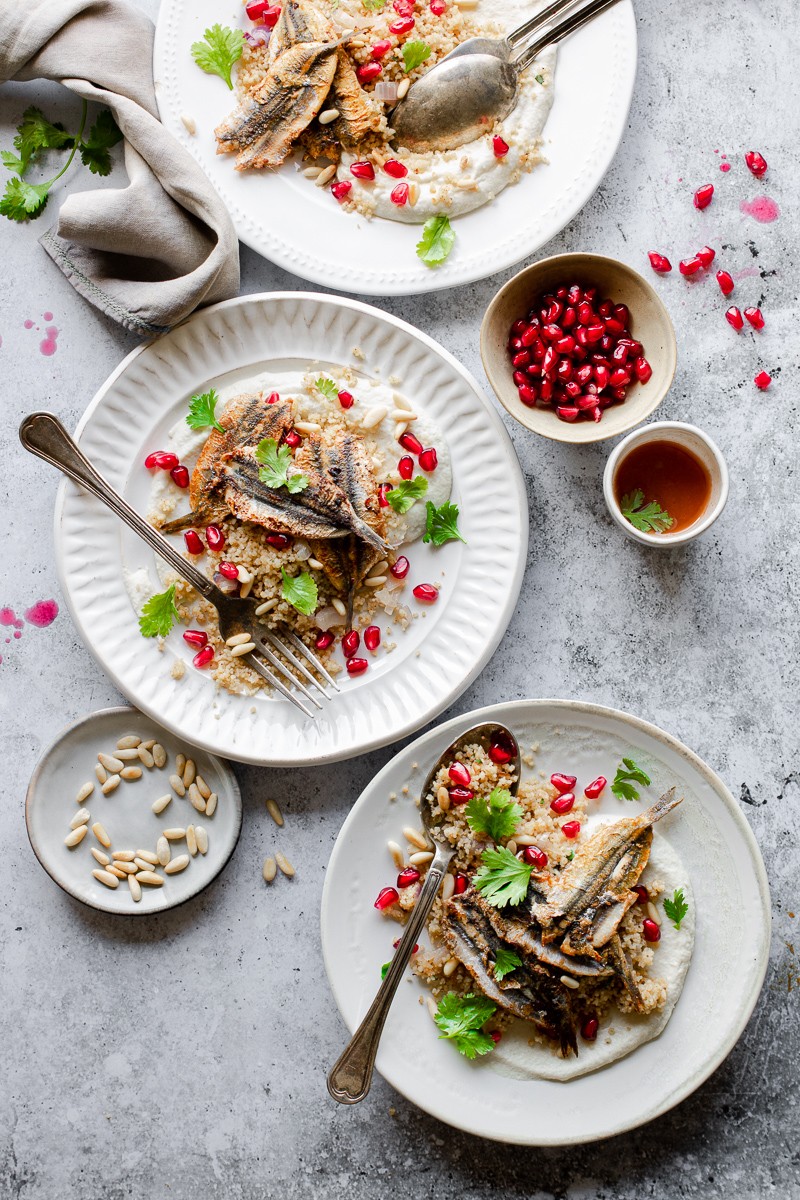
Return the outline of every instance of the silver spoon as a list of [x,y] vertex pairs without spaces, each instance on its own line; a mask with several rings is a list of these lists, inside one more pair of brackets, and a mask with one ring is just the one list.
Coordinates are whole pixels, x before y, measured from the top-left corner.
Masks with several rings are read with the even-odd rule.
[[435,848],[435,855],[429,866],[425,881],[388,970],[369,1009],[348,1045],[329,1073],[327,1084],[330,1095],[342,1104],[356,1104],[365,1098],[370,1089],[377,1050],[384,1025],[395,994],[453,855],[455,848],[445,838],[440,827],[446,818],[439,811],[435,814],[427,801],[436,776],[443,765],[448,765],[458,758],[465,747],[478,742],[487,752],[493,743],[502,742],[512,753],[509,768],[514,773],[514,780],[509,789],[515,795],[518,787],[520,768],[520,757],[516,738],[505,726],[495,723],[486,723],[467,730],[442,754],[427,777],[421,793],[421,810],[422,823]]
[[494,122],[507,116],[517,102],[519,77],[536,59],[543,49],[562,40],[615,4],[619,0],[594,0],[556,25],[552,26],[514,59],[510,55],[531,28],[537,28],[542,21],[568,5],[558,1],[506,37],[498,39],[473,38],[458,47],[412,85],[405,98],[396,105],[388,119],[395,132],[394,143],[411,150],[424,152],[454,149],[481,136],[489,130]]

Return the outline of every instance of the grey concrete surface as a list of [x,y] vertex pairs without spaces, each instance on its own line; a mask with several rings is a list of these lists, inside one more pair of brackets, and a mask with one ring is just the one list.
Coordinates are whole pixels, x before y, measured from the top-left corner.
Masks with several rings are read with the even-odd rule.
[[[27,1200],[119,1200],[143,1196],[181,1200],[341,1197],[557,1198],[611,1200],[800,1197],[798,1097],[800,899],[797,821],[800,792],[797,529],[798,309],[797,20],[793,2],[639,0],[640,67],[629,128],[605,182],[583,211],[543,252],[580,248],[613,254],[646,271],[646,251],[656,247],[676,261],[710,240],[740,279],[735,300],[763,305],[768,324],[761,336],[729,330],[714,280],[689,285],[676,273],[658,285],[676,324],[680,361],[677,380],[659,415],[695,421],[720,442],[731,469],[731,499],[723,518],[703,541],[684,551],[657,555],[625,541],[606,516],[599,485],[607,446],[571,450],[533,438],[508,424],[527,480],[531,517],[530,555],[519,606],[494,660],[448,715],[496,700],[533,695],[582,698],[630,709],[682,738],[720,772],[741,804],[764,854],[773,891],[774,929],[770,969],[756,1012],[732,1055],[696,1094],[655,1124],[604,1144],[547,1152],[497,1146],[456,1133],[430,1119],[377,1080],[368,1102],[353,1111],[337,1108],[325,1095],[325,1069],[344,1037],[322,969],[317,916],[326,863],[343,816],[392,748],[332,768],[291,771],[240,769],[246,807],[242,844],[219,882],[179,911],[148,921],[112,920],[75,904],[49,881],[29,851],[23,819],[24,788],[39,752],[68,720],[120,698],[79,641],[65,609],[47,630],[25,625],[20,639],[0,644],[3,757],[0,1017],[0,1197]],[[42,221],[25,228],[2,222],[1,332],[2,604],[21,612],[38,599],[60,597],[53,562],[54,472],[23,454],[14,434],[21,415],[35,407],[51,407],[72,425],[105,376],[136,343],[77,297],[37,244]],[[432,332],[482,380],[476,335],[482,311],[505,275],[444,294],[388,301],[381,306]],[[281,843],[298,868],[296,880],[265,889],[259,865],[275,837],[262,800],[277,795],[288,816]],[[73,105],[57,88],[2,88],[3,147],[30,96],[45,97],[50,110],[70,114]],[[243,292],[308,286],[243,250]],[[779,203],[780,219],[761,225],[738,208],[763,192]],[[714,206],[702,215],[692,209],[692,189],[708,179],[720,185]],[[740,154],[760,148],[771,164],[762,185],[747,175]],[[60,331],[54,356],[38,352],[43,330],[46,310]],[[776,377],[769,393],[757,393],[750,380],[762,364]],[[721,153],[733,164],[727,176],[719,171]]]

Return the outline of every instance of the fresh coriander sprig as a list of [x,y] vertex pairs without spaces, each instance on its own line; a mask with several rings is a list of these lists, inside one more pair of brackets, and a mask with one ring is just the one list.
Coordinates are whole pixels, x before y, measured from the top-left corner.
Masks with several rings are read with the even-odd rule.
[[417,256],[428,266],[433,268],[438,266],[446,260],[452,250],[455,240],[455,233],[447,216],[443,214],[436,214],[425,222],[422,232],[422,236],[416,247]]
[[334,380],[327,377],[320,377],[315,382],[315,388],[329,400],[335,400],[338,396],[338,388]]
[[419,40],[411,40],[404,43],[402,49],[402,53],[405,72],[409,73],[415,69],[428,59],[432,52],[431,47],[423,41]]
[[630,758],[623,758],[617,769],[614,780],[611,785],[611,790],[618,798],[633,801],[640,799],[640,794],[635,785],[650,786],[651,778]]
[[451,992],[441,998],[434,1020],[440,1030],[440,1038],[452,1040],[461,1054],[471,1060],[488,1053],[494,1048],[494,1041],[489,1035],[482,1032],[482,1027],[496,1011],[494,1003],[486,997],[469,994],[461,996]]
[[179,614],[175,604],[175,597],[176,585],[172,584],[165,592],[151,596],[144,604],[139,620],[140,631],[144,637],[166,637],[172,629],[175,620],[179,619]]
[[282,580],[281,596],[300,613],[307,616],[311,615],[316,609],[318,598],[318,587],[314,578],[307,571],[302,571],[296,576],[290,576],[281,566]]
[[668,531],[675,523],[675,519],[656,502],[652,501],[645,505],[645,498],[642,489],[637,489],[632,493],[628,493],[623,496],[620,506],[623,516],[639,531],[649,533],[660,533]]
[[513,799],[510,792],[505,789],[495,788],[486,799],[475,796],[468,802],[465,811],[465,817],[472,830],[477,833],[487,833],[496,844],[503,838],[511,837],[517,827],[522,816],[522,809]]
[[276,489],[285,486],[291,495],[305,490],[309,484],[308,477],[301,473],[288,474],[288,469],[293,460],[292,452],[288,446],[279,446],[275,439],[269,438],[259,442],[255,452],[256,460],[260,463],[259,478],[269,486]]
[[500,980],[512,972],[518,967],[522,965],[521,959],[512,951],[500,947],[497,951],[493,970],[496,979]]
[[685,899],[683,889],[676,889],[672,899],[665,898],[663,902],[664,910],[667,917],[673,922],[675,930],[679,930],[682,922],[688,912],[688,903]]
[[234,90],[230,72],[234,64],[241,58],[244,45],[244,36],[241,30],[215,24],[210,28],[205,30],[203,36],[204,40],[193,43],[191,47],[191,54],[197,65],[206,73],[219,75],[230,90]]
[[428,480],[423,476],[418,476],[412,480],[403,480],[386,493],[386,499],[395,511],[400,514],[405,514],[428,489]]
[[224,428],[216,418],[215,410],[219,397],[212,387],[207,393],[193,395],[190,400],[189,411],[185,421],[190,428],[197,430],[210,427],[224,433]]
[[521,861],[506,848],[502,846],[485,850],[481,857],[481,865],[473,880],[474,887],[483,893],[486,900],[495,907],[500,908],[521,903],[526,894],[533,867]]
[[426,527],[423,542],[430,543],[438,547],[451,540],[459,540],[467,544],[457,526],[459,511],[457,505],[447,502],[438,508],[429,500],[426,504]]

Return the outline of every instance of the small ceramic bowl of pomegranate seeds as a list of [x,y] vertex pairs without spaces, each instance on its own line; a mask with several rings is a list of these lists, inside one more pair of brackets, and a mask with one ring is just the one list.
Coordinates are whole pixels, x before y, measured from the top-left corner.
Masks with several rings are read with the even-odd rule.
[[659,406],[673,382],[677,359],[676,339],[669,314],[651,285],[628,265],[600,255],[577,253],[554,256],[525,267],[498,292],[486,312],[481,329],[481,352],[486,375],[501,404],[525,427],[551,439],[574,443],[589,443],[613,438],[639,424]]

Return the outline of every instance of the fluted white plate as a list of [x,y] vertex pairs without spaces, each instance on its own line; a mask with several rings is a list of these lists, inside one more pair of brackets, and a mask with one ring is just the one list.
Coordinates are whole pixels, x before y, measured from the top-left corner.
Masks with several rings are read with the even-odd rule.
[[[435,270],[425,266],[414,253],[421,227],[379,219],[368,220],[343,211],[327,190],[314,188],[290,162],[277,171],[235,172],[232,155],[217,155],[213,130],[234,107],[234,98],[219,78],[202,73],[191,59],[190,47],[212,23],[241,24],[241,6],[220,4],[218,0],[161,0],[155,41],[154,76],[161,120],[197,160],[228,207],[240,240],[283,268],[323,286],[369,295],[424,293],[485,278],[533,254],[567,225],[598,188],[614,157],[626,127],[636,74],[637,40],[633,4],[625,0],[560,45],[553,106],[543,134],[547,165],[540,166],[489,204],[454,221],[458,240],[447,261]],[[196,122],[195,136],[188,134],[182,115]]]
[[[453,499],[460,507],[459,526],[468,544],[453,541],[438,549],[417,543],[410,554],[415,581],[442,582],[440,598],[433,606],[409,605],[420,614],[407,631],[395,631],[396,650],[377,656],[364,676],[342,679],[342,691],[312,720],[287,701],[274,695],[236,696],[217,688],[209,674],[191,668],[191,652],[175,629],[160,652],[156,641],[142,638],[123,574],[147,565],[156,579],[154,553],[96,499],[65,480],[58,494],[55,514],[57,563],[64,594],[77,627],[92,653],[131,702],[189,743],[239,761],[275,765],[320,763],[348,758],[403,737],[431,720],[461,693],[485,665],[505,631],[517,601],[527,554],[528,520],[526,491],[515,453],[501,421],[468,372],[436,342],[404,322],[359,302],[295,291],[243,297],[202,310],[167,335],[134,351],[121,363],[88,406],[76,434],[85,453],[138,511],[147,511],[150,479],[142,464],[147,452],[162,447],[193,392],[230,385],[274,366],[278,370],[350,363],[385,380],[396,375],[417,409],[430,415],[445,433],[453,462]],[[176,681],[170,672],[177,657],[188,664],[184,677]],[[363,362],[352,357],[356,346],[366,355]]]
[[[361,794],[340,831],[326,872],[321,919],[322,945],[329,982],[347,1029],[353,1031],[376,995],[382,963],[390,958],[399,927],[377,914],[372,904],[380,888],[393,883],[396,872],[386,848],[387,839],[402,841],[402,826],[419,826],[418,789],[440,754],[469,727],[492,720],[508,725],[524,750],[537,744],[535,770],[577,773],[580,787],[601,773],[609,777],[622,756],[632,756],[653,779],[641,802],[620,802],[608,790],[594,809],[605,815],[633,816],[675,783],[685,802],[657,827],[685,866],[694,898],[695,942],[684,988],[662,1034],[605,1068],[566,1082],[512,1079],[492,1068],[490,1057],[470,1063],[442,1039],[419,997],[429,994],[419,983],[401,983],[384,1030],[376,1068],[405,1097],[445,1123],[477,1135],[514,1144],[553,1146],[593,1141],[628,1131],[667,1112],[704,1082],[736,1044],[758,1000],[768,962],[771,918],[767,877],[755,837],[723,781],[690,749],[656,726],[621,711],[571,700],[524,700],[495,705],[457,717],[412,742],[391,760]],[[341,1048],[331,1048],[331,1066]]]

